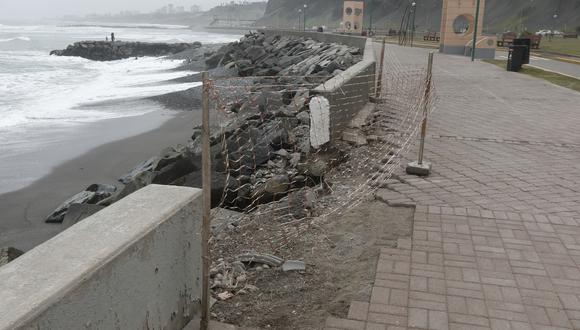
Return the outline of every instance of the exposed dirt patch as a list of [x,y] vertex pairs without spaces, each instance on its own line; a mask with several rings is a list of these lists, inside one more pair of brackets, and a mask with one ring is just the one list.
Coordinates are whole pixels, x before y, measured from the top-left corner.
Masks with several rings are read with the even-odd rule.
[[[346,317],[351,300],[369,300],[380,246],[396,246],[397,238],[411,235],[413,208],[395,208],[377,200],[368,200],[356,207],[331,217],[310,227],[301,235],[289,241],[281,248],[272,244],[272,228],[265,228],[264,219],[231,227],[218,236],[213,248],[214,265],[221,260],[232,263],[236,256],[245,251],[273,254],[287,260],[302,260],[307,264],[305,272],[284,272],[279,268],[261,269],[261,265],[250,265],[246,270],[247,282],[252,289],[244,288],[244,283],[238,289],[228,290],[236,295],[225,301],[218,301],[211,310],[213,319],[240,326],[281,329],[322,329],[328,316]],[[333,195],[340,194],[336,190]]]

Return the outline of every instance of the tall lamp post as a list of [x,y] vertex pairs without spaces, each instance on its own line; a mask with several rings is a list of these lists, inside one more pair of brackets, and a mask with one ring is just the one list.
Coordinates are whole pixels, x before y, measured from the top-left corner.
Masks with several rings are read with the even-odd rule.
[[474,31],[472,44],[471,61],[475,61],[476,49],[477,40],[478,28],[479,21],[480,7],[480,0],[477,0],[476,6],[476,10],[474,26]]
[[414,38],[415,34],[415,26],[416,8],[416,2],[412,2],[411,6],[412,14],[412,18],[411,37],[411,47],[413,47]]
[[553,20],[553,25],[552,30],[550,35],[551,35],[550,41],[552,39],[555,34],[556,20],[557,20],[559,16],[556,12],[553,16],[554,22]]
[[299,21],[298,30],[300,31],[302,28],[302,9],[298,9],[299,16],[298,14]]
[[304,4],[303,7],[304,8],[303,13],[304,17],[303,18],[304,29],[302,30],[306,31],[306,16],[307,4]]

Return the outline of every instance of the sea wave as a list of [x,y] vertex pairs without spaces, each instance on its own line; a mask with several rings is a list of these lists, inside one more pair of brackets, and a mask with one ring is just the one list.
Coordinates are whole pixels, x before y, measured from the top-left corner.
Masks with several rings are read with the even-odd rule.
[[[95,62],[77,58],[69,58],[51,57],[46,54],[32,52],[16,54],[0,52],[0,91],[3,96],[0,100],[0,114],[3,118],[0,122],[0,130],[19,130],[26,126],[36,126],[54,125],[55,119],[67,124],[83,123],[106,119],[138,115],[151,111],[151,109],[125,108],[104,108],[98,105],[103,102],[120,102],[125,99],[145,98],[191,88],[199,85],[199,83],[173,84],[156,85],[155,83],[174,79],[184,76],[186,72],[170,70],[178,66],[182,62],[155,58],[130,59],[108,62]],[[19,70],[2,70],[2,63],[7,63],[8,58],[13,67],[19,67]]]
[[189,26],[183,25],[154,24],[146,23],[92,23],[88,23],[78,24],[79,23],[67,24],[63,25],[63,27],[94,27],[117,28],[124,28],[147,29],[167,29],[172,30],[189,29]]
[[28,37],[14,37],[16,38],[0,39],[0,42],[7,42],[20,41],[29,42],[32,40]]

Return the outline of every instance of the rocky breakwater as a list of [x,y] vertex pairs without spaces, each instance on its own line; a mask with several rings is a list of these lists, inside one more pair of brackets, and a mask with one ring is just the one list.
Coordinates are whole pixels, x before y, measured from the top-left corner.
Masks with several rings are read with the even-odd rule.
[[97,61],[110,61],[136,57],[150,56],[155,57],[176,54],[188,50],[202,47],[200,42],[190,43],[176,43],[172,44],[164,43],[123,42],[115,41],[116,42],[100,41],[82,41],[69,45],[65,50],[53,50],[49,55],[64,56],[75,56]]
[[[261,204],[281,199],[300,191],[304,187],[314,185],[322,181],[325,173],[344,157],[339,151],[327,145],[315,150],[310,143],[310,117],[309,100],[313,96],[311,92],[318,84],[331,78],[362,59],[361,50],[343,45],[322,43],[306,38],[266,37],[262,34],[249,34],[238,42],[227,45],[208,55],[207,60],[211,78],[214,70],[221,71],[225,67],[238,72],[238,77],[215,79],[212,84],[212,111],[219,111],[231,120],[218,131],[213,133],[211,139],[212,175],[212,205],[247,211]],[[143,162],[118,180],[123,184],[119,189],[106,185],[94,185],[70,199],[46,219],[51,222],[61,222],[66,218],[73,219],[65,222],[71,224],[101,207],[106,206],[149,184],[168,184],[195,187],[201,187],[201,131],[199,127],[194,129],[193,139],[185,145],[166,149],[159,155]],[[74,214],[67,214],[75,204],[87,207],[75,210]]]

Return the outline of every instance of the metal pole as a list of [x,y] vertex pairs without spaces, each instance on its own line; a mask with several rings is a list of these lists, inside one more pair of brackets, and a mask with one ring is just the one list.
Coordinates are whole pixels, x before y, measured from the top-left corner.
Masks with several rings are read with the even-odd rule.
[[209,244],[210,237],[211,215],[211,170],[210,147],[209,103],[209,77],[208,72],[202,72],[203,89],[202,102],[203,111],[202,120],[202,178],[203,200],[202,246],[203,270],[201,312],[201,322],[200,326],[202,330],[207,330],[209,322],[209,272],[211,264]]
[[412,20],[411,37],[411,47],[413,47],[414,38],[415,34],[415,23],[416,11],[417,7],[415,6],[413,6]]
[[473,38],[472,45],[471,61],[473,62],[475,60],[477,39],[478,29],[480,10],[480,0],[477,0],[476,7],[475,22]]
[[304,27],[303,31],[306,31],[306,14],[307,6],[305,3],[304,7],[303,16],[304,14],[303,21]]
[[379,75],[377,85],[377,89],[375,94],[377,99],[381,97],[382,90],[382,86],[384,70],[384,61],[385,53],[386,41],[386,37],[383,37],[382,44],[382,48],[380,58]]
[[299,21],[298,30],[301,31],[302,27],[302,16],[300,11],[299,13],[299,17],[298,15]]
[[421,131],[421,136],[419,154],[418,164],[423,166],[423,161],[425,140],[427,128],[428,112],[428,105],[430,98],[432,83],[432,72],[434,52],[429,53],[428,61],[427,78],[425,92],[424,109],[423,114],[424,116]]

